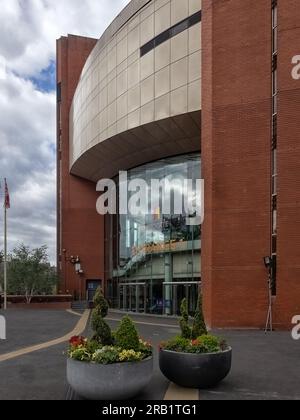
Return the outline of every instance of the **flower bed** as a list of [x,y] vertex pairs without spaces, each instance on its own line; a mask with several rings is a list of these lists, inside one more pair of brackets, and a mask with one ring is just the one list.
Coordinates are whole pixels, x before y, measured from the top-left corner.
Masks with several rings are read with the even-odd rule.
[[210,335],[202,335],[195,339],[184,338],[180,336],[173,338],[166,342],[161,343],[160,349],[178,352],[195,354],[199,354],[216,353],[224,351],[228,349],[228,346],[225,340],[222,339],[215,336]]
[[151,344],[139,339],[139,345],[137,350],[129,349],[125,349],[117,345],[112,345],[108,346],[102,345],[96,341],[81,337],[73,337],[70,341],[70,346],[68,351],[68,355],[71,359],[83,362],[88,362],[107,365],[115,363],[138,362],[146,359],[152,355],[152,348]]
[[133,322],[128,315],[123,318],[117,330],[112,332],[105,320],[108,312],[108,304],[99,288],[94,299],[95,308],[92,313],[91,324],[94,333],[91,338],[80,337],[76,336],[71,338],[68,349],[67,378],[70,385],[77,394],[86,399],[93,400],[119,400],[132,398],[144,389],[151,380],[153,372],[152,345],[140,338]]
[[181,306],[181,313],[182,317],[180,321],[181,335],[170,339],[166,342],[161,343],[159,358],[160,368],[163,374],[171,381],[181,386],[200,389],[213,387],[225,378],[230,373],[232,357],[232,350],[223,339],[212,335],[208,334],[204,319],[202,308],[202,298],[200,295],[195,316],[191,323],[188,312],[187,301],[184,299]]

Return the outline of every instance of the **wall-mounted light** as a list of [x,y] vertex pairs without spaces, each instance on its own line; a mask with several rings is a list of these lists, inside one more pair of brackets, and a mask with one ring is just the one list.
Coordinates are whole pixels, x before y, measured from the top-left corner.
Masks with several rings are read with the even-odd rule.
[[81,265],[80,257],[78,256],[76,257],[72,255],[69,257],[66,256],[67,252],[64,248],[63,252],[65,256],[65,260],[66,262],[70,262],[74,267],[77,274],[80,275],[84,274],[84,272]]
[[75,270],[78,275],[84,274],[83,273],[83,271],[81,266],[81,262],[79,256],[77,256],[74,263],[75,267]]
[[263,258],[265,266],[267,269],[271,269],[272,267],[273,262],[272,257],[268,256],[267,256]]

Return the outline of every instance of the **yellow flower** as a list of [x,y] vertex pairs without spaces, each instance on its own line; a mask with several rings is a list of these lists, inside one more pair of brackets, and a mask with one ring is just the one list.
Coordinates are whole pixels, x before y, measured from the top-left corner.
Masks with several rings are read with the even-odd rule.
[[142,359],[142,353],[140,352],[136,352],[133,350],[124,350],[120,353],[119,354],[119,359],[121,362],[128,361],[138,361]]

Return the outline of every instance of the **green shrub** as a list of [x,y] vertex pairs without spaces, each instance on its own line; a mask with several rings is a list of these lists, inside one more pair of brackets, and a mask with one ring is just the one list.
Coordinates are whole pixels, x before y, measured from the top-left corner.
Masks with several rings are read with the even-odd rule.
[[207,335],[207,334],[199,337],[196,341],[198,341],[203,348],[205,350],[202,352],[207,353],[214,353],[219,352],[222,350],[221,346],[221,342],[220,338],[211,335]]
[[75,360],[84,362],[88,362],[92,360],[92,354],[88,351],[86,347],[82,346],[81,346],[74,348],[74,347],[69,350],[68,355],[70,358]]
[[101,316],[98,311],[97,309],[94,309],[92,313],[92,328],[94,332],[94,334],[92,340],[97,342],[105,346],[108,346],[113,344],[113,338],[112,340],[111,330],[109,326]]
[[180,325],[182,338],[187,339],[191,339],[192,333],[191,327],[189,325],[189,318],[187,300],[185,299],[184,298],[181,304],[181,314]]
[[115,334],[115,344],[119,347],[124,350],[130,350],[139,351],[140,345],[139,336],[136,328],[129,316],[125,316],[122,320],[120,325]]
[[200,293],[195,314],[192,325],[191,327],[189,321],[188,306],[187,299],[183,299],[181,306],[181,318],[180,320],[181,336],[186,339],[195,339],[200,336],[207,334],[207,330],[205,322],[203,313],[202,300],[202,296]]
[[94,301],[94,307],[97,308],[98,312],[101,316],[103,318],[105,318],[107,316],[109,307],[107,300],[104,298],[103,293],[101,288],[99,287],[96,292],[94,298],[93,303]]
[[92,356],[99,348],[99,343],[97,341],[93,340],[88,340],[86,344],[86,349]]
[[113,344],[113,340],[111,330],[108,324],[105,322],[104,317],[107,316],[108,310],[108,304],[106,300],[103,295],[102,291],[99,287],[95,295],[94,301],[95,307],[92,313],[92,323],[91,321],[93,332],[94,330],[93,340],[105,346],[109,346]]
[[180,352],[186,352],[186,350],[188,347],[190,343],[190,340],[182,337],[180,336],[172,338],[168,341],[161,344],[161,347],[166,350]]
[[198,300],[197,307],[193,323],[192,331],[191,335],[193,339],[195,339],[200,336],[205,335],[207,335],[207,329],[204,318],[202,302],[202,294],[200,294]]
[[194,340],[185,339],[179,336],[172,339],[167,342],[161,344],[162,349],[172,351],[187,353],[199,354],[216,353],[220,352],[228,348],[227,343],[217,337],[209,335],[203,335]]
[[118,363],[119,361],[119,357],[120,349],[117,348],[112,346],[104,346],[103,348],[99,349],[94,353],[92,358],[93,362],[100,364],[109,364]]

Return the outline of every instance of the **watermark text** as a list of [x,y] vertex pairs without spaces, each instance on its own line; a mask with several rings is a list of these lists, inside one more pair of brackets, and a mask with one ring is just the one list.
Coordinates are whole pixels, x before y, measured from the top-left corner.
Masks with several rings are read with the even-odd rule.
[[4,316],[0,316],[0,340],[6,340],[6,320]]
[[128,179],[128,173],[122,170],[119,174],[119,183],[118,188],[114,181],[110,179],[102,179],[97,184],[97,191],[101,193],[96,204],[97,211],[100,215],[113,214],[117,214],[117,208],[120,215],[130,215],[136,217],[150,215],[156,218],[171,215],[185,215],[187,225],[198,225],[203,223],[204,217],[204,180],[200,179],[171,178],[167,177],[160,179],[145,180],[140,178]]
[[292,63],[294,66],[292,70],[292,78],[295,80],[300,80],[300,55],[295,55],[292,59]]
[[292,338],[295,340],[300,340],[300,315],[295,315],[292,320],[292,324],[295,325],[293,329],[292,330]]

